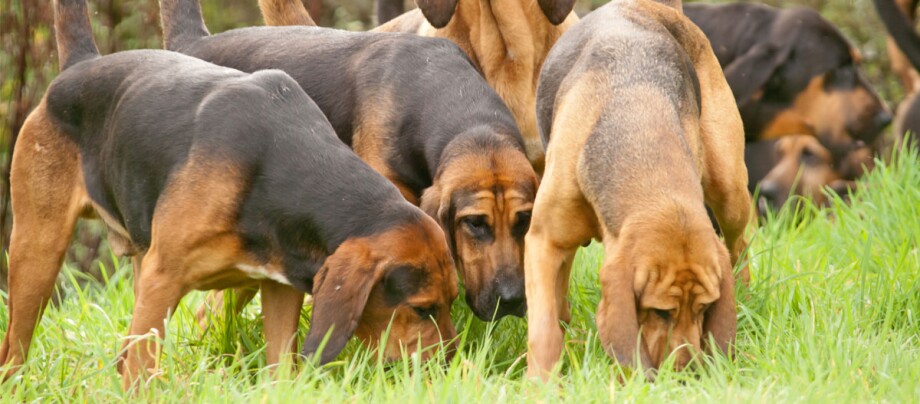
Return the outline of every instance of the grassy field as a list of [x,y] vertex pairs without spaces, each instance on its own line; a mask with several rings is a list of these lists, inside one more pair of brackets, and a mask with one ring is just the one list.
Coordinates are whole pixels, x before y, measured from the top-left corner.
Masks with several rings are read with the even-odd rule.
[[[293,400],[346,401],[421,401],[460,402],[472,399],[485,402],[617,400],[834,402],[888,401],[911,402],[920,397],[920,204],[920,155],[908,152],[865,178],[850,204],[836,203],[826,210],[803,205],[796,216],[785,212],[757,229],[751,249],[752,285],[739,294],[737,359],[709,358],[701,369],[679,373],[662,371],[654,384],[628,376],[625,384],[617,381],[622,371],[613,365],[598,343],[593,317],[598,300],[597,271],[603,254],[596,244],[579,252],[572,287],[573,320],[568,329],[563,369],[557,383],[539,384],[525,380],[526,325],[522,319],[506,319],[494,326],[475,320],[458,298],[453,316],[462,340],[460,352],[446,367],[436,361],[426,363],[410,358],[387,366],[378,362],[375,354],[353,342],[337,361],[319,369],[306,364],[294,372],[269,373],[264,367],[258,305],[253,304],[241,315],[203,333],[191,315],[203,296],[199,292],[186,298],[171,323],[162,359],[162,374],[136,398],[158,402],[285,402]],[[0,401],[106,401],[126,398],[113,364],[129,323],[133,302],[130,264],[114,261],[116,275],[81,289],[77,271],[64,270],[66,297],[58,307],[50,308],[41,322],[26,369],[0,388]],[[0,309],[0,333],[6,333],[8,312]],[[301,333],[306,332],[310,310],[303,310]]]

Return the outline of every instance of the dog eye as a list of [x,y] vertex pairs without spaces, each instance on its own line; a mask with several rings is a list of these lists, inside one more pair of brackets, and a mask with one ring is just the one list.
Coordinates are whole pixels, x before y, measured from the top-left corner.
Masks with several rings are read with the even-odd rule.
[[472,216],[467,216],[462,218],[461,221],[471,235],[477,238],[484,238],[488,236],[490,232],[486,215],[474,215]]
[[663,320],[666,321],[670,321],[671,316],[669,311],[667,310],[653,309],[654,313]]
[[821,162],[819,156],[817,155],[809,149],[802,149],[801,157],[803,162],[807,165],[812,166],[817,165]]
[[419,307],[412,307],[418,316],[423,319],[434,318],[437,316],[438,310],[437,306],[431,305],[433,306]]
[[517,212],[517,220],[514,226],[513,231],[514,235],[519,238],[524,236],[528,231],[530,226],[532,213],[528,211]]

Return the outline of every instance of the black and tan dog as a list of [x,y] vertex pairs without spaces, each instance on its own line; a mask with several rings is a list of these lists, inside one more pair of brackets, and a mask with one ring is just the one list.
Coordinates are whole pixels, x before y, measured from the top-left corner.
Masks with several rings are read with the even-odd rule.
[[799,196],[810,199],[817,205],[827,205],[829,201],[824,190],[829,189],[844,198],[857,187],[855,181],[874,166],[872,149],[867,146],[855,148],[841,161],[836,161],[830,151],[812,135],[790,135],[779,138],[745,144],[745,161],[748,171],[749,192],[759,196],[757,202],[759,213],[763,215],[770,209],[780,209],[791,196]]
[[[592,12],[561,38],[548,56],[541,75],[537,99],[539,128],[548,146],[546,172],[534,205],[533,222],[526,239],[525,264],[528,303],[528,374],[545,378],[559,359],[564,336],[558,322],[570,319],[566,296],[572,263],[578,246],[593,238],[602,240],[606,254],[600,271],[601,299],[596,316],[599,335],[605,349],[623,365],[638,363],[647,368],[658,367],[669,354],[676,354],[676,367],[682,367],[713,338],[710,350],[729,350],[736,332],[733,268],[747,244],[744,232],[751,218],[746,170],[743,159],[744,130],[732,94],[703,33],[681,14],[679,1],[668,5],[645,0],[616,0]],[[705,211],[708,204],[725,233],[725,245],[717,236]]]
[[804,134],[814,135],[840,159],[861,141],[871,145],[878,134],[891,120],[890,112],[860,72],[860,55],[835,27],[813,10],[803,8],[777,9],[753,3],[739,3],[722,5],[686,4],[683,11],[708,37],[734,94],[743,120],[748,141],[763,140],[787,135]]
[[[403,199],[396,188],[364,163],[339,141],[322,113],[291,77],[278,70],[248,74],[168,51],[128,51],[100,57],[92,39],[84,0],[60,0],[56,7],[55,26],[62,73],[55,79],[38,108],[30,115],[22,131],[12,165],[12,205],[15,218],[10,250],[10,325],[0,350],[0,364],[21,365],[26,357],[37,320],[49,298],[77,217],[95,212],[106,223],[114,251],[135,257],[135,307],[130,336],[152,333],[162,339],[164,320],[189,290],[238,286],[262,279],[268,362],[276,362],[288,349],[297,327],[304,291],[314,294],[314,315],[302,352],[312,356],[329,334],[319,360],[327,362],[335,358],[353,334],[374,346],[392,321],[386,346],[379,347],[387,358],[400,357],[400,350],[432,345],[456,336],[448,312],[457,292],[457,281],[445,238],[434,220]],[[127,384],[156,363],[157,341],[129,343],[123,375]]]
[[374,30],[388,32],[412,32],[423,36],[447,38],[461,47],[481,71],[486,80],[499,94],[511,110],[524,137],[528,157],[538,172],[542,174],[544,162],[544,149],[538,133],[534,111],[537,82],[541,67],[547,54],[561,35],[579,19],[572,11],[575,0],[418,0],[419,9],[412,10]]
[[445,232],[466,289],[466,300],[479,318],[487,320],[509,314],[522,316],[525,310],[523,268],[523,237],[529,226],[531,209],[537,186],[536,177],[525,156],[520,134],[508,109],[456,46],[447,40],[405,34],[357,33],[314,27],[262,27],[238,29],[210,36],[204,26],[197,0],[165,0],[160,2],[166,47],[214,63],[250,72],[266,68],[278,68],[290,74],[327,115],[340,139],[352,147],[358,156],[396,185],[410,202],[417,203],[439,222]]

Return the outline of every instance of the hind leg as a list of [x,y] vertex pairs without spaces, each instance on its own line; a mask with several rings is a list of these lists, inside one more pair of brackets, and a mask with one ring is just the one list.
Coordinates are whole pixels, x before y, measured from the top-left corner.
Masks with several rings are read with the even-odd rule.
[[28,118],[22,130],[13,159],[11,175],[11,199],[14,221],[10,245],[9,296],[9,327],[0,347],[0,365],[11,365],[11,369],[23,364],[26,359],[35,328],[50,297],[77,219],[84,207],[85,196],[78,160],[77,149],[47,120],[44,105],[40,105]]

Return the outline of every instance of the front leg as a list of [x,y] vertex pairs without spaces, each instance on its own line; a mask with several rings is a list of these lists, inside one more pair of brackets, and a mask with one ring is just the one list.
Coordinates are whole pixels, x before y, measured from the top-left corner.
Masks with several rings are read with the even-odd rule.
[[261,281],[261,294],[264,329],[266,344],[266,353],[267,363],[271,365],[281,362],[286,354],[292,354],[297,352],[294,338],[296,333],[304,299],[304,293],[297,290],[292,287],[272,281]]

